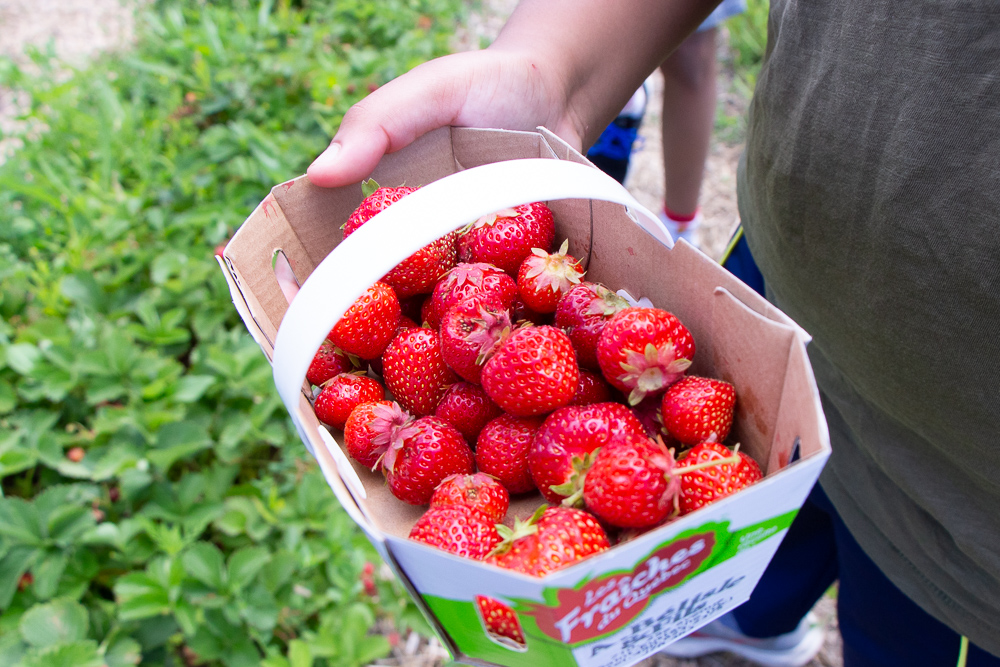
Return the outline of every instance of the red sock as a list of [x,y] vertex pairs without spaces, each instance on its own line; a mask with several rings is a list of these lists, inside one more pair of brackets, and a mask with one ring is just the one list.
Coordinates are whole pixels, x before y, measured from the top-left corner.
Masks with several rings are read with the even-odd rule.
[[688,223],[694,220],[700,210],[697,208],[691,213],[687,215],[678,214],[664,205],[663,209],[666,216],[671,220],[678,223]]

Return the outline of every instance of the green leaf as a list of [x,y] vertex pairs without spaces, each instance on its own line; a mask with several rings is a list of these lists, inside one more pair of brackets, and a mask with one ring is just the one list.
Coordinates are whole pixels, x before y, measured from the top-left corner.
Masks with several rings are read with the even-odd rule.
[[42,355],[38,348],[34,345],[26,343],[10,344],[6,349],[6,364],[11,368],[22,375],[30,375],[33,371],[37,363]]
[[311,667],[313,663],[313,658],[309,646],[305,641],[294,639],[289,644],[288,653],[288,657],[291,667]]
[[233,553],[229,560],[228,569],[228,577],[231,590],[237,591],[254,579],[265,565],[270,561],[271,555],[265,547],[246,547]]
[[129,637],[123,637],[113,642],[104,653],[104,661],[108,667],[126,667],[140,664],[142,657],[141,646],[136,640]]
[[216,590],[221,590],[225,583],[225,572],[222,552],[214,545],[207,542],[197,542],[181,556],[185,571],[193,578]]
[[0,498],[0,537],[6,537],[14,542],[30,546],[41,546],[44,533],[36,507],[19,498]]
[[173,397],[176,401],[184,403],[192,403],[199,400],[204,394],[215,382],[216,377],[208,375],[185,375],[177,381]]
[[8,607],[18,587],[22,576],[41,555],[42,551],[33,547],[19,546],[9,549],[0,559],[0,610]]
[[32,569],[32,574],[34,578],[33,587],[35,594],[39,599],[46,600],[54,596],[67,565],[68,557],[64,552],[50,552],[36,565]]
[[136,572],[121,577],[114,585],[114,591],[119,603],[118,616],[123,621],[130,621],[170,613],[170,600],[169,591],[158,581],[146,573]]
[[37,605],[28,610],[21,618],[19,625],[20,634],[27,643],[35,647],[47,647],[62,643],[81,641],[86,637],[89,624],[87,610],[83,605],[73,600],[59,599],[48,603]]
[[103,667],[104,662],[99,653],[97,642],[90,640],[83,640],[62,644],[35,651],[29,651],[22,662],[20,667]]

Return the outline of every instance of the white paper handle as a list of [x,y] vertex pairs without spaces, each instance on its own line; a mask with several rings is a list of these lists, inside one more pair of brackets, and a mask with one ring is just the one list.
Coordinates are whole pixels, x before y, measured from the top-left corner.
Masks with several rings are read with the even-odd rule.
[[674,242],[655,214],[639,204],[622,185],[595,167],[563,160],[536,158],[497,162],[461,171],[424,186],[383,210],[341,242],[315,269],[305,282],[286,312],[277,333],[273,358],[273,373],[278,392],[293,418],[307,370],[316,351],[334,325],[361,294],[390,270],[417,250],[449,232],[492,212],[530,202],[569,199],[601,200],[623,204],[640,226],[669,248]]

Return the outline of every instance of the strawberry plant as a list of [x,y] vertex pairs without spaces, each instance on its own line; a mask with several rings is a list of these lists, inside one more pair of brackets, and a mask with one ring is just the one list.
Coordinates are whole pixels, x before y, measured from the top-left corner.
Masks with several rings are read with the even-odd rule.
[[70,71],[43,51],[32,52],[30,67],[0,59],[0,87],[24,92],[30,100],[24,117],[36,131],[0,167],[0,665],[366,665],[392,649],[380,629],[429,631],[399,585],[379,567],[376,552],[340,507],[291,428],[273,386],[270,366],[237,317],[214,255],[271,186],[300,173],[325,145],[346,109],[372,88],[433,56],[442,55],[465,3],[452,0],[202,2],[162,0],[145,4],[133,47]]

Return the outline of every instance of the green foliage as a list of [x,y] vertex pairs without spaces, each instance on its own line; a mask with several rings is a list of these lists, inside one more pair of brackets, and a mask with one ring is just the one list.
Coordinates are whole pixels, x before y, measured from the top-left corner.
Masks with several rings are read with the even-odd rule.
[[744,140],[746,128],[745,107],[753,94],[762,64],[767,42],[767,27],[769,4],[768,0],[747,0],[747,10],[725,21],[728,34],[728,50],[729,56],[725,64],[731,73],[731,91],[735,98],[744,102],[735,111],[727,104],[720,104],[715,129],[722,140],[728,143],[739,143]]
[[44,128],[0,168],[0,657],[2,665],[324,665],[364,665],[388,653],[387,640],[371,631],[377,620],[425,630],[402,589],[390,576],[378,578],[378,596],[366,594],[360,572],[377,554],[337,502],[295,435],[273,387],[269,364],[242,327],[213,254],[273,185],[298,174],[325,145],[345,110],[373,87],[444,51],[465,4],[457,0],[199,2],[195,0],[160,0],[142,12],[135,49],[67,75],[45,54],[34,52],[31,72],[0,60],[0,86],[27,91],[32,102],[26,115]]

